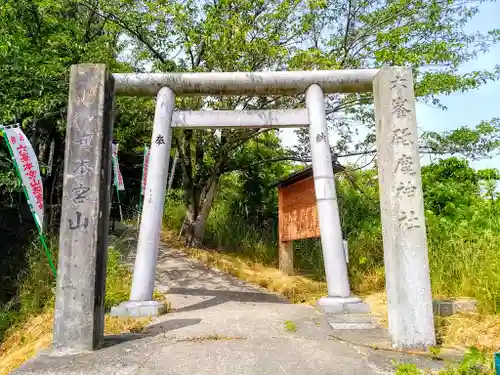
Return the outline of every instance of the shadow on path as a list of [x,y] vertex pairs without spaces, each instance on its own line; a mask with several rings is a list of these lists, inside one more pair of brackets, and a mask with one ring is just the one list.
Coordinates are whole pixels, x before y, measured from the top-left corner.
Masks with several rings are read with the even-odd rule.
[[288,304],[288,302],[272,294],[262,292],[247,292],[214,290],[190,288],[169,288],[169,294],[192,296],[196,296],[213,297],[198,303],[173,310],[177,312],[201,310],[228,302],[242,302],[265,303],[271,303]]
[[197,319],[174,319],[157,323],[149,326],[144,329],[141,333],[128,333],[113,335],[109,335],[104,337],[104,342],[102,348],[109,348],[109,347],[127,342],[133,341],[155,336],[174,330],[201,323],[201,319],[195,318]]

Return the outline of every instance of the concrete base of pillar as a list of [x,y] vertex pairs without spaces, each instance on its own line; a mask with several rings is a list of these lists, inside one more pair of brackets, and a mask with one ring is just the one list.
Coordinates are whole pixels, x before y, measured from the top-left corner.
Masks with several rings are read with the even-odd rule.
[[128,301],[122,303],[117,306],[112,307],[110,314],[111,316],[126,317],[145,317],[158,316],[163,314],[167,312],[167,307],[164,303],[156,301]]
[[360,298],[356,297],[331,297],[329,296],[320,298],[317,302],[317,306],[323,313],[328,314],[365,314],[370,313],[370,309],[368,305],[361,300]]
[[339,330],[373,329],[378,328],[377,320],[370,316],[370,307],[358,297],[323,297],[317,301],[317,306],[321,311],[327,315],[327,320],[332,329]]

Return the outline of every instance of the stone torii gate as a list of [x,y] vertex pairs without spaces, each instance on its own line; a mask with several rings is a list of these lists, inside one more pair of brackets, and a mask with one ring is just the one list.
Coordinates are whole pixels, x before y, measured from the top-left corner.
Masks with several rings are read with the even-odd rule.
[[[111,74],[104,65],[74,65],[71,71],[65,158],[63,196],[53,342],[54,356],[97,349],[101,344],[103,336],[109,201],[111,181],[111,145],[113,129],[113,95],[157,96],[151,147],[151,157],[130,300],[118,307],[116,311],[132,315],[153,315],[162,309],[152,298],[173,128],[191,129],[252,127],[256,128],[309,126],[315,189],[328,292],[318,303],[325,311],[340,313],[363,311],[362,300],[351,295],[343,247],[325,114],[324,94],[374,91],[380,191],[389,321],[389,330],[395,347],[424,347],[435,344],[435,338],[415,111],[415,103],[411,70],[399,67],[385,67],[379,70],[359,70],[270,72]],[[305,94],[306,104],[305,109],[243,111],[174,111],[176,95],[292,95]]]

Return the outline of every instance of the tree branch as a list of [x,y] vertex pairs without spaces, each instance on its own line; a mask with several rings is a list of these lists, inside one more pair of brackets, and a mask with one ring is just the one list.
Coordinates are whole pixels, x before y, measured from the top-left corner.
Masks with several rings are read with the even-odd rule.
[[[127,31],[138,39],[141,43],[145,45],[150,52],[163,64],[167,63],[167,59],[158,51],[157,51],[144,35],[141,34],[139,27],[136,27],[136,31],[123,20],[114,14],[108,13],[104,14],[99,12],[96,9],[94,13],[103,18],[111,21],[115,23]],[[92,11],[93,11],[89,5],[84,2],[76,2],[83,6]]]

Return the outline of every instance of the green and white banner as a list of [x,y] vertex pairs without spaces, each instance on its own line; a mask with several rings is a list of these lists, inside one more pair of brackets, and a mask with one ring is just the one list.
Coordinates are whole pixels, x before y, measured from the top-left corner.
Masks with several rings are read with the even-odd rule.
[[43,197],[43,188],[39,166],[37,157],[31,144],[26,136],[19,127],[2,127],[0,130],[3,134],[9,146],[14,163],[15,163],[25,190],[29,205],[39,228],[42,228],[43,220],[43,211],[44,206]]

